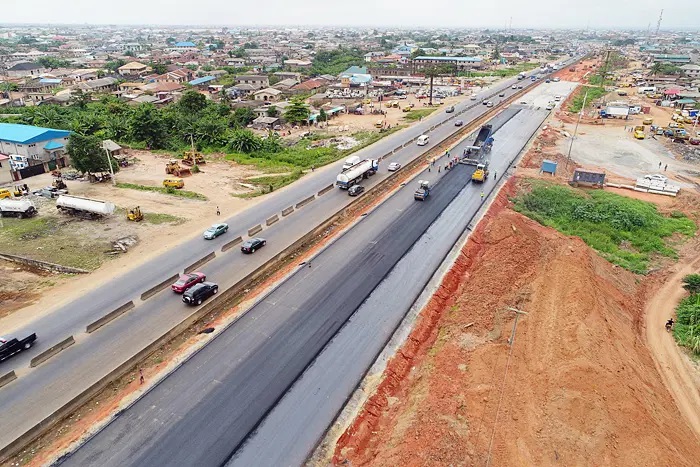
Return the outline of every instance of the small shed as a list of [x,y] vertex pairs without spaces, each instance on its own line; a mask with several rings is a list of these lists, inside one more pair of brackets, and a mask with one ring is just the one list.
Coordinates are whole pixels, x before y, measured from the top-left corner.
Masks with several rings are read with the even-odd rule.
[[605,173],[594,172],[581,169],[575,169],[572,179],[569,184],[575,187],[582,186],[586,186],[602,188],[605,183]]
[[279,118],[275,117],[261,116],[252,121],[252,125],[254,128],[263,129],[273,129],[275,125],[279,123]]
[[557,162],[545,159],[542,163],[541,168],[541,172],[544,173],[548,173],[552,175],[556,175],[557,166]]
[[102,148],[110,153],[111,156],[115,156],[123,154],[122,153],[123,148],[112,140],[106,140],[102,141]]

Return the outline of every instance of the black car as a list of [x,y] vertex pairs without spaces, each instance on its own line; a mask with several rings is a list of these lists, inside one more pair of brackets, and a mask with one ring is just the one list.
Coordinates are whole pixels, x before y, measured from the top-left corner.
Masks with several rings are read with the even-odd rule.
[[457,120],[454,122],[454,126],[459,127],[461,127],[462,126],[464,122],[461,120]]
[[357,196],[363,192],[364,192],[365,188],[363,186],[359,185],[352,185],[348,190],[348,195],[351,196]]
[[266,240],[259,238],[251,238],[243,243],[240,250],[244,253],[253,253],[258,249],[266,245]]
[[22,351],[30,348],[36,340],[36,334],[31,334],[31,335],[21,340],[15,338],[7,339],[0,337],[0,361],[4,360]]
[[218,285],[211,282],[203,282],[193,286],[184,292],[182,299],[183,302],[189,305],[200,305],[205,300],[218,292]]

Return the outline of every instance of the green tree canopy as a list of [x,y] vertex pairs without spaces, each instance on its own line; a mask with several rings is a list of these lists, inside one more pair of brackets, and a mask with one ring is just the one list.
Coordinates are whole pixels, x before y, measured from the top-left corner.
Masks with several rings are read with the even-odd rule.
[[692,294],[700,294],[700,274],[689,274],[684,277],[682,281],[683,283],[683,288]]
[[291,101],[284,114],[286,120],[291,123],[295,123],[299,124],[308,122],[310,114],[310,110],[307,104],[305,104],[301,99],[295,98],[291,100]]
[[187,90],[182,96],[178,103],[178,107],[184,112],[188,114],[196,114],[200,112],[207,107],[207,101],[206,97],[202,94],[196,91],[192,90]]
[[[69,137],[68,144],[66,150],[70,155],[73,166],[80,172],[85,173],[108,172],[110,169],[107,154],[101,147],[101,139],[96,136],[89,136],[72,133]],[[119,170],[119,165],[112,158],[112,168],[115,172]]]

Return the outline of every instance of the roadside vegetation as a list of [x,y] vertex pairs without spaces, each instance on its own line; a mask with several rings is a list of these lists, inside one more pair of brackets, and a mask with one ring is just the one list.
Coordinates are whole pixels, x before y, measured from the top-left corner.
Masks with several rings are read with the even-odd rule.
[[586,107],[592,106],[593,102],[604,96],[607,92],[604,87],[598,86],[580,86],[573,97],[568,108],[569,112],[577,113],[581,111],[583,107],[584,97],[586,102]]
[[68,225],[73,219],[63,219],[52,217],[36,217],[28,219],[6,218],[2,219],[2,229],[0,229],[0,241],[4,253],[80,269],[93,270],[99,267],[106,257],[104,252],[110,249],[110,243],[89,236],[81,235]]
[[645,274],[648,270],[653,256],[658,255],[675,258],[676,252],[670,239],[675,235],[692,236],[696,229],[695,223],[679,212],[667,217],[658,212],[655,205],[600,190],[586,191],[534,181],[530,191],[519,196],[515,201],[515,209],[525,215],[546,226],[554,228],[567,235],[579,236],[583,241],[609,261],[636,273]]
[[541,64],[534,62],[525,62],[523,63],[519,63],[505,68],[487,71],[465,72],[460,72],[457,76],[472,77],[489,77],[494,76],[503,78],[515,76],[522,72],[526,72],[538,68]]
[[407,112],[404,116],[405,119],[409,121],[416,121],[422,118],[425,118],[436,110],[436,108],[424,108],[422,109],[418,109]]
[[700,274],[691,274],[683,277],[683,287],[691,294],[682,300],[676,309],[676,322],[674,328],[674,336],[679,345],[683,346],[689,349],[696,357],[700,357]]
[[189,199],[204,200],[208,200],[205,196],[199,193],[170,187],[150,186],[128,183],[117,183],[116,186],[120,188],[154,192],[175,196]]

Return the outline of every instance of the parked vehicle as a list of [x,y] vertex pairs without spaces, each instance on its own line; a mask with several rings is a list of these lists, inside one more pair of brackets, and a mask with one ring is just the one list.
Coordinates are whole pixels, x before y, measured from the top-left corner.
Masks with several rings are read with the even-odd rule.
[[378,169],[378,160],[372,159],[365,159],[352,166],[345,169],[337,176],[336,183],[337,186],[342,189],[347,189],[352,186],[358,184],[361,180],[369,177],[375,174]]
[[361,185],[352,185],[348,190],[348,195],[353,197],[359,195],[365,191],[365,188]]
[[645,139],[645,135],[644,131],[639,130],[635,130],[634,133],[634,138],[639,139]]
[[419,187],[414,193],[414,200],[418,200],[423,201],[430,195],[430,185],[428,181],[423,180],[419,180]]
[[464,123],[463,120],[457,120],[454,122],[454,126],[459,127],[461,127],[463,124]]
[[199,272],[192,272],[194,273],[181,274],[179,278],[175,283],[171,285],[171,289],[176,293],[182,293],[191,287],[206,280],[206,274]]
[[203,235],[204,239],[210,240],[215,238],[227,232],[229,227],[227,223],[220,223],[218,224],[213,224],[210,228],[205,231]]
[[189,305],[201,305],[202,302],[208,298],[218,293],[218,285],[211,282],[203,282],[195,285],[183,293],[182,301]]
[[423,146],[428,144],[429,140],[429,136],[427,135],[422,135],[417,138],[416,143],[419,146]]
[[21,199],[17,200],[13,199],[0,199],[0,217],[11,217],[28,218],[33,216],[38,212],[33,202],[27,199]]
[[652,125],[653,123],[653,118],[649,117],[645,118],[644,118],[642,123],[645,125]]
[[163,186],[167,188],[174,188],[179,189],[184,187],[184,183],[183,179],[175,177],[168,177],[163,180]]
[[34,333],[23,339],[19,340],[15,338],[5,339],[7,338],[0,337],[0,362],[24,350],[29,350],[38,337]]
[[115,207],[114,203],[98,200],[67,195],[60,195],[56,202],[57,209],[68,214],[89,218],[97,218],[113,214]]
[[243,243],[240,250],[244,253],[253,253],[257,250],[265,246],[266,244],[266,240],[261,238],[251,238]]
[[400,164],[396,162],[393,162],[388,165],[388,171],[395,171],[401,168],[401,164]]
[[554,77],[553,80],[553,82],[560,82],[560,78],[558,77]]
[[575,169],[572,180],[568,183],[575,187],[581,186],[586,186],[600,188],[604,187],[605,181],[605,173],[594,172],[588,171],[581,169]]
[[13,194],[12,193],[9,189],[2,188],[1,190],[0,188],[0,200],[7,198],[12,198]]

